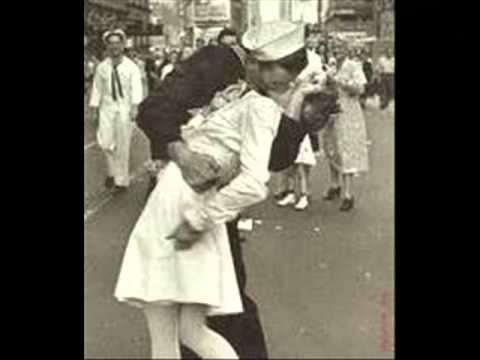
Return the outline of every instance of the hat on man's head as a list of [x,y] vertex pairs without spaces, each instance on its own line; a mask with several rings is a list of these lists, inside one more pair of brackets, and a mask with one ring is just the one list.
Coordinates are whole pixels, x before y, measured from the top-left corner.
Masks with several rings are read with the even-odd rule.
[[120,29],[115,29],[117,30],[107,31],[105,32],[102,37],[104,43],[107,44],[111,36],[117,36],[121,37],[123,42],[125,42],[127,38],[125,33],[124,31]]
[[262,62],[276,61],[288,56],[305,47],[305,24],[297,24],[287,21],[274,21],[261,24],[251,28],[245,33],[242,39],[242,45],[248,50],[253,57]]

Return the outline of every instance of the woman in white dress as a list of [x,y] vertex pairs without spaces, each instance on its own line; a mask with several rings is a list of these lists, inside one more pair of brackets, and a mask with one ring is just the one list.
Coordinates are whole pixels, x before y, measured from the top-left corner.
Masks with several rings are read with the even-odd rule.
[[[295,164],[291,169],[287,169],[284,173],[280,175],[281,190],[277,196],[278,200],[277,205],[281,207],[293,205],[296,210],[301,211],[305,210],[309,205],[309,179],[311,168],[317,164],[314,151],[312,145],[310,134],[307,134],[301,143]],[[297,78],[297,81],[305,81],[310,78],[314,82],[318,84],[323,89],[327,79],[327,75],[323,68],[322,58],[312,50],[307,50],[308,61],[308,65]],[[298,184],[299,196],[297,197],[295,193],[295,188]]]
[[168,163],[159,175],[157,184],[131,234],[121,268],[115,292],[116,299],[142,308],[146,316],[151,338],[152,358],[180,358],[179,341],[190,348],[202,358],[234,359],[238,357],[231,345],[221,336],[206,326],[206,316],[239,313],[243,310],[224,223],[234,218],[244,209],[265,199],[267,195],[268,167],[271,148],[283,112],[294,121],[298,121],[304,98],[310,93],[319,91],[318,86],[302,83],[292,88],[290,84],[305,66],[307,62],[304,47],[304,27],[286,22],[275,22],[261,25],[245,33],[243,43],[257,62],[246,69],[261,90],[251,90],[241,98],[230,103],[213,113],[196,128],[185,133],[183,139],[192,150],[212,156],[220,166],[219,178],[212,189],[200,194],[193,191],[184,180],[178,166],[173,162]]

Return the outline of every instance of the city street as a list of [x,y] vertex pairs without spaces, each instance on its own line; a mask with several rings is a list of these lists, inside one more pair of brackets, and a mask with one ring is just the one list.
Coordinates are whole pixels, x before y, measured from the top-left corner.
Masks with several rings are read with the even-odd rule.
[[[339,212],[340,202],[324,202],[321,197],[327,186],[327,164],[323,158],[312,172],[312,203],[306,212],[297,212],[290,208],[280,210],[271,198],[247,212],[255,221],[253,232],[247,234],[244,252],[248,275],[248,293],[257,301],[271,358],[393,358],[394,316],[394,119],[393,103],[387,110],[379,111],[377,101],[370,101],[365,112],[370,141],[370,173],[355,179],[356,208],[348,213]],[[103,174],[101,171],[103,156],[94,145],[86,151],[85,172],[86,184],[85,199],[91,204],[97,199],[85,221],[85,306],[84,346],[85,358],[117,358],[127,359],[150,358],[147,328],[141,311],[119,303],[113,297],[115,282],[129,234],[144,205],[147,179],[139,170],[146,159],[148,146],[140,133],[136,133],[132,147],[132,173],[137,174],[129,191],[101,202]],[[86,125],[85,146],[94,143],[95,139],[90,125]]]

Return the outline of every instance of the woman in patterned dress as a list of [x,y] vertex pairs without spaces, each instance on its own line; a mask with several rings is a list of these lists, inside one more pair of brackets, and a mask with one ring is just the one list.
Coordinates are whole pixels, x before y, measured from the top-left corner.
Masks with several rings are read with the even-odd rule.
[[354,196],[352,192],[352,185],[353,177],[368,170],[368,155],[366,126],[363,112],[360,105],[359,96],[364,92],[364,88],[367,82],[361,64],[355,60],[353,48],[349,47],[345,58],[339,62],[339,70],[333,77],[339,91],[339,100],[342,110],[333,122],[329,124],[324,133],[324,151],[329,161],[330,175],[330,186],[323,199],[330,201],[338,197],[342,197],[341,211],[350,211],[354,206]]

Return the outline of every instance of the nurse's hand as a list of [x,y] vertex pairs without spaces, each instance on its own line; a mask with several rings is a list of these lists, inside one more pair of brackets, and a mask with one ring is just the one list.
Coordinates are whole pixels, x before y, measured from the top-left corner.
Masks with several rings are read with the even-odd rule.
[[317,93],[323,90],[326,79],[325,75],[315,72],[311,72],[309,76],[304,79],[297,79],[294,84],[294,93],[300,94],[306,96],[313,93]]
[[205,154],[201,154],[190,150],[187,145],[180,141],[169,144],[168,148],[170,157],[179,167],[182,173],[183,178],[194,191],[201,193],[206,191],[216,185],[219,178],[220,167],[213,157]]
[[200,240],[202,233],[190,226],[188,222],[184,221],[170,236],[167,237],[168,240],[175,240],[175,250],[185,250],[191,248],[194,244]]

